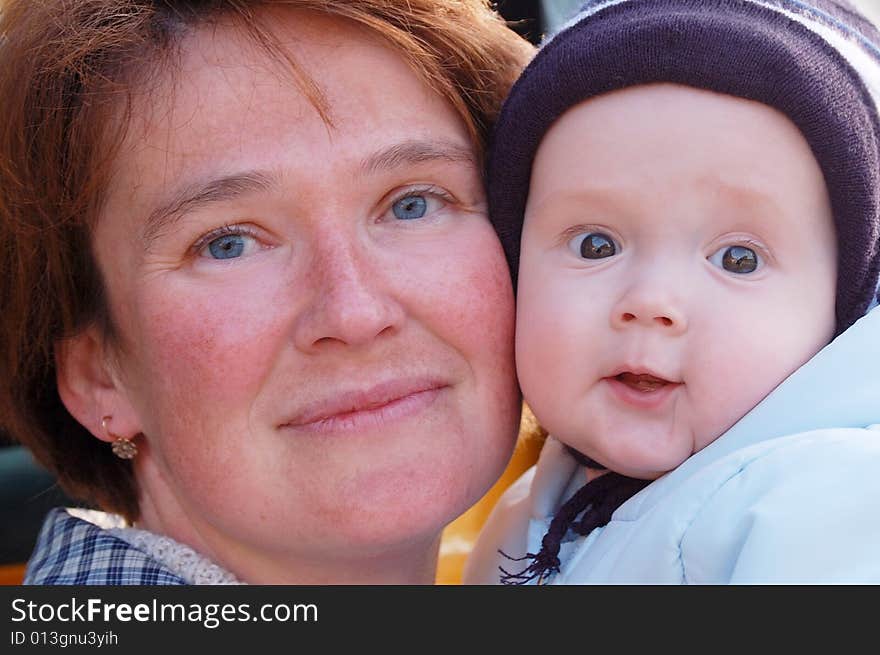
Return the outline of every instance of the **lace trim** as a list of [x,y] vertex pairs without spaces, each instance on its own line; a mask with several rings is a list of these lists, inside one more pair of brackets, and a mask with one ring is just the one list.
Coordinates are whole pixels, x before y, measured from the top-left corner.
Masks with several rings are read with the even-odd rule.
[[167,537],[158,535],[148,531],[130,527],[110,528],[109,533],[125,541],[135,548],[146,553],[190,584],[197,585],[232,585],[247,584],[240,581],[231,573],[189,547]]

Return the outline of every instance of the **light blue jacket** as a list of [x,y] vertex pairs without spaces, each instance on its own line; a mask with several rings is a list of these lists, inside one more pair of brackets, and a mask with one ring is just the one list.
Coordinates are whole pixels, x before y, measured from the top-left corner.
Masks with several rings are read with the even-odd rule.
[[[561,545],[561,572],[548,581],[553,584],[620,583],[667,584],[786,583],[880,583],[880,309],[870,312],[800,368],[720,438],[622,504],[605,527]],[[513,562],[497,554],[498,548],[514,557],[537,552],[555,510],[585,481],[584,472],[552,437],[542,451],[538,463],[509,488],[494,509],[465,567],[465,583],[499,583],[498,565],[516,573],[529,562]]]

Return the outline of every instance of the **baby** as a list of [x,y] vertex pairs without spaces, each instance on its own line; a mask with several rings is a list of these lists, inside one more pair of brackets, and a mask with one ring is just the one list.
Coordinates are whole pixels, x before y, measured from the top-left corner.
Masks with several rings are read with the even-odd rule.
[[490,518],[466,566],[466,583],[609,583],[880,582],[880,431],[880,403],[879,311],[854,324],[871,307],[878,280],[878,190],[880,186],[880,128],[873,90],[880,79],[876,30],[844,2],[779,0],[614,0],[590,3],[542,48],[512,91],[497,125],[489,172],[490,210],[517,281],[517,366],[524,398],[550,435],[537,465],[507,491]]

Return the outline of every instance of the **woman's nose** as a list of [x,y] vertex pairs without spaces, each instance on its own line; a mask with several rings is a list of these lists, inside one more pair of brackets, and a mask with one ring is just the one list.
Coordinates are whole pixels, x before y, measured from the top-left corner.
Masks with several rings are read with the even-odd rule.
[[403,324],[405,313],[395,294],[395,288],[387,271],[382,272],[380,260],[355,253],[356,248],[340,250],[315,259],[310,273],[309,294],[311,301],[304,306],[297,317],[294,329],[294,340],[299,350],[308,351],[317,348],[344,345],[352,347],[362,347],[381,337],[395,334]]

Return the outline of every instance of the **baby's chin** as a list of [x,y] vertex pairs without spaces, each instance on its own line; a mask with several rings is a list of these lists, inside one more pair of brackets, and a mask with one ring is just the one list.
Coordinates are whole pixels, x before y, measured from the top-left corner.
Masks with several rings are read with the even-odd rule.
[[[567,440],[562,436],[557,436],[560,440],[609,469],[625,476],[650,480],[656,479],[679,466],[695,452],[694,441],[691,431],[678,426],[670,430],[651,429],[644,426],[627,428],[622,426],[616,430],[610,432],[606,431],[604,438],[597,440],[578,438]],[[624,434],[629,435],[625,441],[621,438]]]
[[646,480],[654,480],[661,477],[670,471],[676,468],[688,458],[677,460],[672,464],[653,461],[637,462],[629,462],[629,465],[609,466],[609,468],[622,475],[629,477]]

